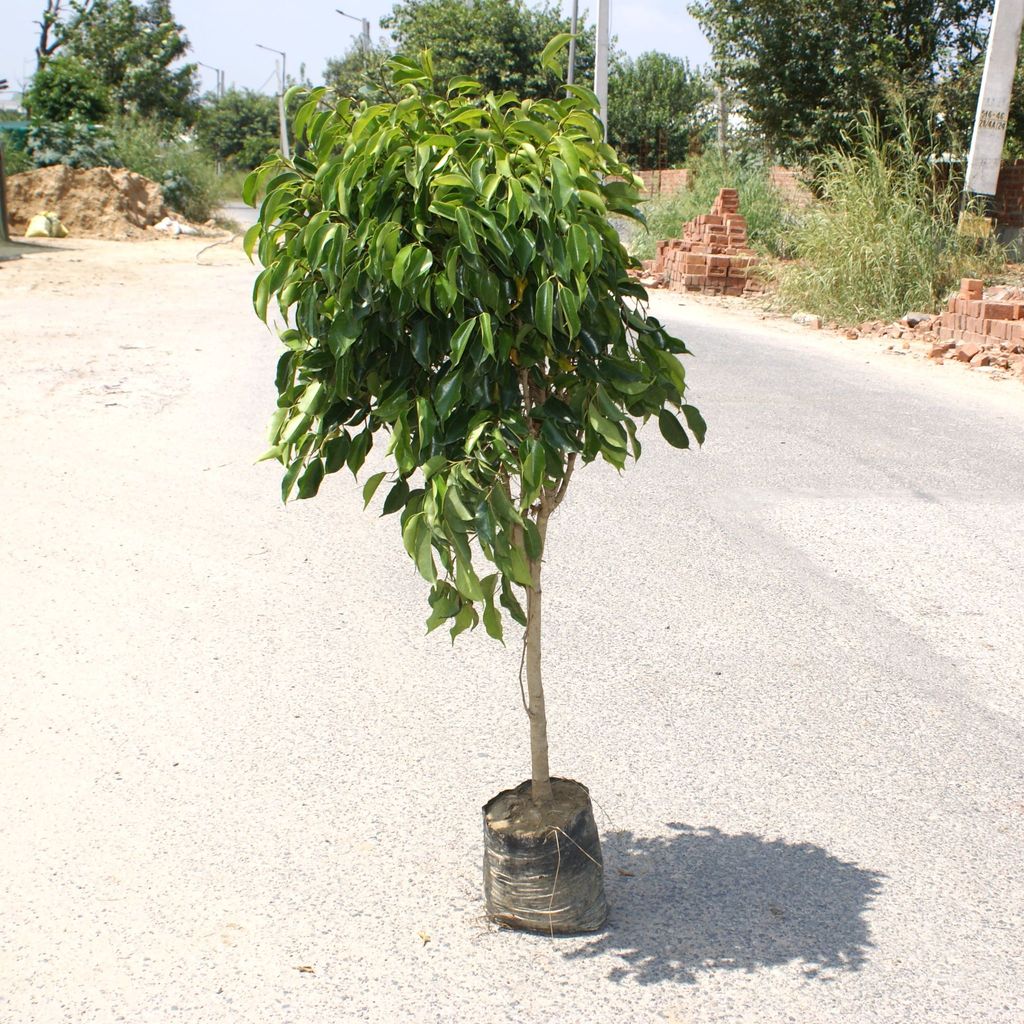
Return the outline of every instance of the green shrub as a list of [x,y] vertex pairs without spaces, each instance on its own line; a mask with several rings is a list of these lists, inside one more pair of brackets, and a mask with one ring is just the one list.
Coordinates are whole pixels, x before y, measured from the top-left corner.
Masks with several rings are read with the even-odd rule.
[[28,134],[28,149],[35,167],[43,167],[60,164],[75,168],[86,169],[101,166],[121,166],[113,139],[108,129],[104,126],[84,124],[75,119],[61,123],[33,125]]
[[885,134],[877,123],[866,119],[855,138],[820,158],[816,183],[823,202],[807,211],[791,237],[795,261],[778,269],[779,297],[786,307],[806,309],[843,323],[856,323],[870,318],[896,319],[910,310],[934,310],[961,276],[982,277],[995,271],[1005,260],[1005,252],[994,243],[982,244],[957,232],[958,196],[956,186],[940,176],[906,123]]
[[632,244],[633,253],[640,259],[653,258],[657,240],[680,237],[683,223],[708,212],[721,188],[737,188],[740,196],[740,211],[747,220],[749,242],[756,251],[777,256],[786,252],[786,235],[793,222],[793,215],[786,207],[779,192],[771,182],[768,167],[757,158],[735,156],[726,158],[715,148],[688,162],[690,180],[687,187],[672,195],[649,199],[643,207],[649,230],[637,233]]
[[193,142],[179,137],[169,137],[158,127],[135,117],[117,120],[113,127],[113,140],[117,155],[124,166],[161,184],[167,206],[190,220],[204,221],[211,217],[220,199],[221,190],[215,166],[211,158]]
[[32,158],[25,145],[18,140],[0,133],[0,146],[3,150],[4,158],[4,167],[7,174],[12,175],[31,170],[34,166]]

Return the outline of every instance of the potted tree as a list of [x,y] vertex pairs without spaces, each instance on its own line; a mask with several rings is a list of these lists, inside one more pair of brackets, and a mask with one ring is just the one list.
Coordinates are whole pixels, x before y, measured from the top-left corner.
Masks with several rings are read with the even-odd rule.
[[[428,631],[446,625],[452,638],[482,622],[489,636],[502,640],[505,616],[523,628],[531,779],[494,797],[485,807],[485,899],[490,917],[508,925],[554,934],[598,929],[606,917],[599,840],[586,787],[550,775],[542,671],[542,566],[550,519],[566,495],[575,467],[602,458],[620,470],[642,453],[637,426],[655,416],[666,441],[680,449],[704,438],[705,424],[696,408],[684,403],[683,345],[646,311],[646,291],[626,272],[633,264],[609,218],[640,219],[638,181],[604,141],[593,91],[568,85],[565,98],[534,101],[487,93],[467,78],[436,82],[429,54],[391,59],[386,101],[333,100],[323,88],[307,93],[293,121],[302,156],[261,166],[245,183],[247,202],[266,189],[258,221],[244,241],[264,266],[253,287],[256,312],[266,321],[273,302],[285,324],[276,380],[279,395],[266,455],[284,466],[282,497],[312,498],[326,477],[346,467],[358,475],[376,441],[384,441],[389,468],[365,479],[364,504],[387,482],[382,514],[398,516],[404,548],[429,586]],[[566,35],[548,45],[541,62],[554,72]]]

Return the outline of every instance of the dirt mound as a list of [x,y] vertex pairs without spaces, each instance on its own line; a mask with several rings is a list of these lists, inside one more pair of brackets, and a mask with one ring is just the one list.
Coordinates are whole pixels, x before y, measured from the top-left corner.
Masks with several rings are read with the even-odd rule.
[[31,217],[45,211],[55,211],[72,236],[119,240],[145,237],[150,234],[146,229],[163,218],[166,213],[161,189],[155,182],[126,169],[102,167],[84,170],[56,165],[8,177],[7,190],[12,236],[23,234]]

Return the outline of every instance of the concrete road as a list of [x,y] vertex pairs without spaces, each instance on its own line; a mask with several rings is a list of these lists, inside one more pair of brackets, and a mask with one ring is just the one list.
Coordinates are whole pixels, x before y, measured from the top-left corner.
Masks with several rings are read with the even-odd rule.
[[135,245],[67,244],[0,269],[2,547],[3,707],[0,740],[0,1021],[83,1024],[405,1022],[829,1022],[1019,1024],[1024,1016],[1022,681],[1024,677],[1024,390],[880,353],[877,346],[752,325],[662,295],[655,302],[695,351],[687,371],[712,430],[703,452],[675,453],[648,427],[643,460],[621,477],[598,465],[581,472],[552,527],[546,590],[548,685],[554,767],[589,784],[599,806],[612,917],[604,935],[555,941],[494,930],[481,917],[479,806],[527,771],[527,730],[515,677],[518,652],[473,633],[452,648],[443,633],[424,637],[425,589],[403,553],[394,522],[363,511],[352,479],[332,479],[317,501],[281,508],[273,464],[254,465],[271,402],[276,345],[247,312],[250,269],[238,253],[183,240]]
[[239,200],[226,203],[217,209],[217,217],[236,222],[243,231],[256,223],[258,211]]

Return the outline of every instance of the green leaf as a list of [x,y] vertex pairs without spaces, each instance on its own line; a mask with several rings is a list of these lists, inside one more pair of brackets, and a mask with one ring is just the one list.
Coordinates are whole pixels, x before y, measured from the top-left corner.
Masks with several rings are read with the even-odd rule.
[[349,437],[345,432],[328,441],[324,446],[326,470],[328,474],[339,471],[345,464],[348,452],[350,441]]
[[508,611],[513,620],[520,625],[525,627],[527,621],[526,614],[514,592],[512,584],[508,579],[503,577],[502,581],[500,602],[504,608]]
[[580,333],[581,325],[578,301],[575,294],[572,290],[560,286],[558,291],[559,303],[565,321],[568,337],[573,338]]
[[573,190],[572,181],[564,161],[556,157],[551,159],[552,183],[552,199],[557,210],[563,210]]
[[310,462],[305,472],[298,481],[298,499],[307,499],[315,496],[324,477],[324,464],[319,457]]
[[465,207],[459,207],[456,211],[456,219],[458,230],[458,234],[460,243],[465,250],[475,255],[479,253],[476,236],[473,229],[471,219]]
[[526,453],[522,465],[522,472],[524,488],[524,500],[527,504],[531,503],[539,492],[543,484],[545,468],[545,459],[544,448],[540,441],[534,438],[528,438],[524,443],[523,447]]
[[435,432],[437,417],[432,405],[426,397],[419,397],[416,402],[418,425],[421,451],[429,450]]
[[298,458],[288,468],[283,476],[281,488],[282,498],[282,502],[287,502],[295,485],[296,480],[303,467],[302,459]]
[[364,509],[367,507],[374,496],[376,491],[385,477],[387,473],[382,471],[375,474],[368,478],[364,485],[362,492],[364,503]]
[[427,368],[430,366],[429,343],[429,328],[427,319],[419,319],[412,326],[411,330],[412,354],[421,367]]
[[446,494],[446,501],[461,522],[472,522],[474,518],[465,505],[454,482],[450,482]]
[[248,229],[245,234],[243,240],[243,250],[251,262],[252,260],[253,252],[256,243],[262,232],[262,225],[258,222]]
[[556,75],[561,75],[561,68],[559,62],[555,59],[557,55],[569,42],[572,38],[572,33],[559,33],[553,37],[542,52],[539,62],[542,68]]
[[535,560],[541,557],[542,553],[542,541],[536,524],[528,518],[524,522],[524,542],[527,555],[531,560]]
[[492,638],[503,642],[503,631],[501,618],[501,614],[495,606],[492,599],[487,602],[483,615],[483,621],[487,634]]
[[478,317],[481,331],[481,342],[484,349],[492,358],[495,354],[494,343],[492,329],[491,317],[489,313],[485,312]]
[[536,327],[549,339],[553,338],[553,296],[554,292],[552,279],[545,280],[538,290],[535,302]]
[[471,564],[460,557],[456,562],[456,586],[460,594],[469,601],[482,601],[484,597],[479,579]]
[[511,564],[512,570],[511,574],[513,581],[523,586],[528,587],[532,587],[532,575],[524,551],[514,545],[511,550]]
[[504,489],[499,483],[494,486],[491,492],[491,503],[500,520],[504,522],[513,522],[517,524],[522,524],[523,520],[517,509],[514,507]]
[[452,362],[455,366],[459,363],[475,327],[478,319],[474,318],[463,323],[454,333],[450,345]]
[[477,614],[471,604],[466,604],[460,611],[456,617],[453,626],[449,629],[453,644],[458,635],[468,629],[475,626],[478,619]]
[[680,449],[687,449],[689,445],[689,438],[676,417],[667,408],[662,408],[659,412],[658,419],[660,431],[670,445]]
[[415,243],[410,243],[403,247],[398,253],[393,264],[391,276],[395,285],[400,288],[402,287],[406,271],[408,267],[410,259],[413,253],[418,247]]
[[466,455],[470,455],[482,434],[490,425],[490,413],[486,411],[482,411],[474,416],[467,434],[464,449]]
[[462,384],[461,375],[458,371],[454,371],[440,381],[436,388],[434,395],[434,404],[437,411],[438,421],[443,424],[457,403],[461,394],[461,388]]
[[274,445],[260,456],[256,461],[256,464],[267,461],[280,458],[284,450],[284,446],[278,445]]
[[701,414],[697,408],[691,405],[683,405],[682,410],[688,426],[696,439],[699,445],[703,445],[705,439],[707,428],[706,424]]
[[384,516],[392,514],[404,507],[410,493],[410,489],[405,479],[399,479],[393,486],[385,499],[381,515]]
[[437,578],[432,554],[431,533],[426,523],[420,518],[417,533],[415,556],[416,565],[420,575],[430,583],[435,583]]

